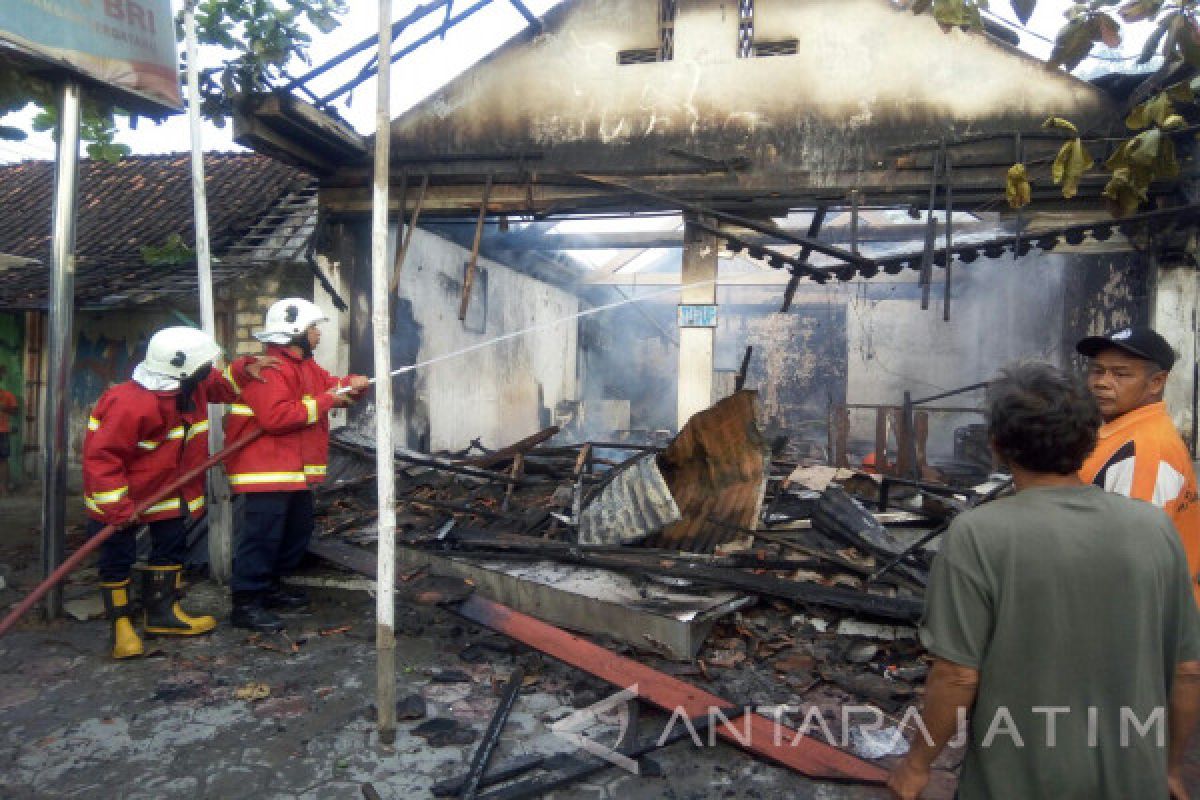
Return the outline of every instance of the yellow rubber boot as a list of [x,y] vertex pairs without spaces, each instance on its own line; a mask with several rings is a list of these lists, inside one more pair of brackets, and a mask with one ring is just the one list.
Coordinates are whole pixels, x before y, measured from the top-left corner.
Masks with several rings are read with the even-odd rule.
[[210,615],[191,616],[182,609],[179,603],[182,587],[182,565],[148,566],[144,573],[143,603],[145,610],[145,634],[150,635],[193,636],[208,633],[216,627],[216,619]]
[[106,615],[111,623],[111,654],[114,659],[126,659],[141,656],[144,652],[143,644],[134,627],[129,615],[129,578],[119,582],[105,582],[100,584],[101,592],[106,610]]

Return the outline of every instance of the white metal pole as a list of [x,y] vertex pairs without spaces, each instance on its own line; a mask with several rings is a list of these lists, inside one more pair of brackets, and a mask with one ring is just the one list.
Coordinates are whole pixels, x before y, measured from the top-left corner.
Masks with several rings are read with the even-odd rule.
[[[192,186],[199,309],[203,330],[217,338],[211,266],[211,254],[208,224],[201,120],[199,104],[198,53],[195,17],[195,0],[187,0],[184,9],[184,21],[188,94],[188,114],[190,130]],[[208,542],[210,573],[220,584],[228,581],[232,567],[232,513],[230,488],[222,466],[216,465],[209,472]],[[224,447],[222,420],[224,412],[224,405],[210,404],[209,409],[210,428],[209,435],[210,453],[216,453]]]
[[[395,492],[392,380],[377,381],[375,393],[376,457],[378,504],[377,625],[377,708],[380,740],[384,745],[394,743],[396,723],[396,683],[394,622]],[[389,309],[388,212],[390,141],[390,90],[391,0],[380,0],[377,103],[372,204],[371,252],[372,320],[375,375],[386,376],[391,374]]]
[[[62,85],[59,119],[52,227],[51,273],[48,300],[49,353],[45,408],[43,416],[42,551],[43,577],[48,576],[63,561],[65,546],[65,510],[67,487],[67,418],[73,357],[73,310],[75,227],[81,97],[80,85],[69,80]],[[46,615],[51,618],[59,616],[62,609],[61,584],[47,592],[45,603]]]

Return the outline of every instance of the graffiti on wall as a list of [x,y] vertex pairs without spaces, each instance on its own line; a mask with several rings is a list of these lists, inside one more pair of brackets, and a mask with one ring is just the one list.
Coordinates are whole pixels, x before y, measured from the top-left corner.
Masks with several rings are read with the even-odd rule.
[[69,430],[70,452],[73,457],[80,457],[87,415],[101,394],[111,386],[129,379],[135,366],[143,357],[148,339],[156,330],[167,325],[181,323],[165,313],[143,312],[107,312],[103,314],[79,314],[76,318],[76,343],[70,393]]
[[0,313],[0,366],[4,375],[0,379],[0,389],[6,390],[16,396],[19,407],[12,420],[13,433],[10,438],[10,474],[16,480],[21,474],[20,461],[23,450],[23,434],[25,413],[23,369],[22,365],[24,330],[23,314]]

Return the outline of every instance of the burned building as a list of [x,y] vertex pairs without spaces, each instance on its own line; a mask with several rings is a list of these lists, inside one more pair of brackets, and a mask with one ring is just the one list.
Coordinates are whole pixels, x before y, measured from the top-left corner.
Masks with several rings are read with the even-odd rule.
[[[1095,137],[1121,130],[1123,98],[1056,71],[989,34],[942,30],[881,0],[792,3],[758,0],[746,9],[716,2],[568,2],[394,121],[391,136],[396,304],[394,354],[397,364],[417,363],[527,327],[530,333],[398,381],[397,428],[410,447],[460,448],[479,435],[498,441],[525,435],[557,418],[577,418],[586,430],[670,431],[741,381],[763,389],[769,423],[803,452],[834,449],[830,420],[846,406],[898,405],[905,390],[919,397],[978,382],[1014,358],[1038,358],[1069,366],[1077,336],[1121,324],[1154,323],[1167,332],[1186,362],[1194,351],[1195,272],[1177,257],[1196,218],[1178,186],[1155,185],[1160,219],[1113,223],[1099,196],[1102,175],[1084,175],[1079,196],[1067,202],[1048,172],[1063,135],[1040,130],[1047,116],[1066,117]],[[320,174],[323,256],[356,307],[339,322],[350,343],[338,366],[367,369],[368,141],[292,97],[259,99],[238,122],[243,142]],[[1194,438],[1195,379],[1182,371],[1171,379],[1170,404],[1181,429]],[[1016,161],[1028,164],[1034,205],[1016,212],[1004,203],[1005,170]],[[954,429],[972,424],[962,413],[934,430],[932,448],[949,455]],[[872,414],[851,413],[852,438],[861,452],[875,433]],[[574,321],[569,315],[635,298],[642,300]],[[662,226],[627,223],[664,215]]]

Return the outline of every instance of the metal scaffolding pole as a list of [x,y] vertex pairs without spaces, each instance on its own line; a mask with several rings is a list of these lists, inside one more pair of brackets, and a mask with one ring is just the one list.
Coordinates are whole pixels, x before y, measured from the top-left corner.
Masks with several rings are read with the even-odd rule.
[[[188,0],[184,9],[184,26],[187,58],[188,112],[190,131],[193,205],[198,282],[199,309],[203,330],[217,339],[207,209],[201,121],[199,105],[198,56],[195,16],[195,0]],[[226,583],[232,575],[232,532],[233,526],[230,488],[223,467],[216,464],[209,472],[208,539],[210,573],[219,583]],[[209,404],[209,418],[212,422],[209,432],[210,453],[219,452],[224,446],[223,427],[220,423],[224,413],[224,405]]]
[[371,241],[372,325],[375,375],[383,377],[376,384],[375,407],[378,513],[377,611],[377,720],[381,744],[394,743],[396,723],[396,682],[394,616],[395,514],[395,486],[393,432],[393,408],[390,348],[388,232],[388,203],[390,143],[390,92],[391,0],[379,0],[379,31],[378,74]]
[[[59,120],[52,228],[52,253],[48,309],[49,349],[48,375],[43,416],[42,549],[43,577],[48,577],[63,561],[65,549],[65,509],[67,489],[67,415],[69,404],[69,382],[73,360],[72,332],[73,312],[75,222],[80,121],[81,87],[69,79],[62,85]],[[57,585],[46,594],[45,611],[50,619],[62,614],[62,588]]]

